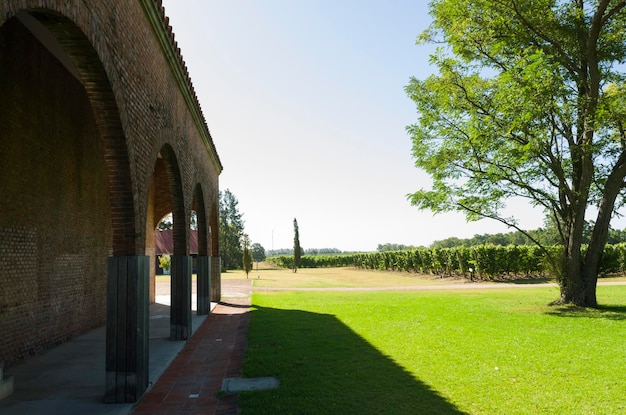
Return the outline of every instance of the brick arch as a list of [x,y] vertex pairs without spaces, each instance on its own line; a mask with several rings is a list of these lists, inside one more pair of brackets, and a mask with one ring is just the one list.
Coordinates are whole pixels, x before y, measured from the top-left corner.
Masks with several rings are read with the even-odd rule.
[[211,291],[210,295],[211,301],[218,302],[221,298],[221,281],[220,277],[221,271],[221,262],[219,258],[220,254],[219,239],[219,219],[218,221],[219,204],[218,195],[215,195],[212,200],[209,217],[210,241],[210,256],[213,258],[211,264],[211,283],[210,285]]
[[26,13],[34,18],[48,30],[70,58],[89,99],[104,151],[104,157],[107,173],[110,203],[111,207],[112,251],[113,255],[134,255],[137,251],[135,240],[135,213],[128,150],[117,104],[107,73],[94,47],[81,29],[69,18],[54,10],[39,8],[14,11],[16,16]]
[[198,232],[198,255],[203,256],[209,256],[208,243],[208,237],[207,216],[205,206],[204,196],[201,184],[197,183],[195,187],[193,195],[193,200],[192,209],[196,211]]
[[154,179],[156,183],[155,195],[157,199],[155,203],[155,217],[161,217],[170,212],[172,213],[173,221],[174,225],[173,230],[173,255],[188,255],[189,219],[186,214],[180,167],[175,153],[171,145],[165,144],[159,151],[155,165],[154,174]]
[[210,256],[215,257],[219,257],[219,222],[218,217],[219,207],[219,203],[217,200],[213,200],[211,206],[210,214],[209,218],[210,238]]

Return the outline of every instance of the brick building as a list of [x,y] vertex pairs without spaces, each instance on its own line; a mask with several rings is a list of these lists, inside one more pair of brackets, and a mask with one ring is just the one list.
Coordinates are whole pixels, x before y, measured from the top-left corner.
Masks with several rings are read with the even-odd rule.
[[107,327],[106,401],[127,402],[136,400],[147,387],[147,306],[154,298],[154,268],[155,228],[159,219],[171,211],[174,218],[172,285],[171,338],[183,340],[190,335],[190,283],[189,220],[192,209],[198,213],[198,313],[209,313],[210,301],[220,299],[218,228],[218,178],[222,167],[187,72],[159,0],[0,0],[0,283],[0,361],[9,365],[105,323]]

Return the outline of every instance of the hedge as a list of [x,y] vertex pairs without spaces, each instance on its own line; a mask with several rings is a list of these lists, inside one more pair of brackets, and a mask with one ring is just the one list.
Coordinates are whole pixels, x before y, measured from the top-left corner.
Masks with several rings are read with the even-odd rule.
[[[426,273],[445,276],[463,276],[468,277],[477,276],[484,279],[507,276],[541,276],[553,274],[543,251],[539,247],[531,245],[517,245],[501,246],[488,244],[471,247],[437,248],[420,248],[411,250],[361,253],[342,255],[319,255],[302,257],[300,268],[344,267],[350,266],[364,269],[394,271]],[[600,274],[626,273],[626,243],[605,246],[600,266]],[[282,268],[293,268],[293,256],[275,256],[267,259],[271,263]],[[546,247],[555,256],[559,254],[560,246]]]

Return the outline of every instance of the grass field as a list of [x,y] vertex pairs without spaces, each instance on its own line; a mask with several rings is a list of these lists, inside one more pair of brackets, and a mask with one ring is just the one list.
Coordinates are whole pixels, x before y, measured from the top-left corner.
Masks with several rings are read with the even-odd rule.
[[[626,334],[626,286],[598,287],[598,299],[604,305],[599,311],[546,306],[559,295],[556,287],[537,286],[521,289],[425,290],[421,291],[321,292],[298,291],[258,292],[254,293],[244,371],[245,377],[277,376],[282,385],[276,390],[242,393],[238,401],[245,415],[260,414],[552,414],[626,414],[626,355],[623,350]],[[315,273],[308,274],[299,272],[295,280],[289,280],[288,272],[283,272],[284,283],[314,286],[340,285],[341,275],[347,274],[346,286],[356,285],[351,272],[339,271],[328,282],[328,270],[323,270],[317,283]],[[392,276],[366,275],[369,286],[385,285]],[[278,278],[266,274],[267,283],[278,284]],[[410,276],[394,276],[412,280],[405,285],[419,285]],[[426,277],[422,282],[433,284],[433,278]],[[393,286],[403,285],[393,279]]]
[[[347,267],[343,268],[331,268],[299,269],[295,274],[291,270],[271,268],[266,266],[250,272],[248,278],[253,281],[253,286],[260,288],[303,288],[378,287],[382,286],[387,287],[392,286],[396,287],[459,284],[469,283],[469,281],[461,278],[440,278],[436,276],[411,273],[365,270]],[[245,273],[239,270],[222,273],[222,278],[229,279],[238,279],[245,278]]]

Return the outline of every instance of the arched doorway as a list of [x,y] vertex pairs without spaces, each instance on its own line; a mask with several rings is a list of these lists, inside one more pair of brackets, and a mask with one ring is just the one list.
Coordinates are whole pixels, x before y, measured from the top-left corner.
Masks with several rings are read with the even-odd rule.
[[211,259],[209,249],[209,236],[204,196],[201,185],[197,184],[194,191],[193,207],[197,221],[197,255],[195,259],[196,265],[196,280],[197,315],[202,315],[209,314],[211,309],[210,283],[211,263]]
[[[187,340],[191,335],[192,330],[191,299],[191,276],[193,263],[189,251],[189,219],[185,213],[185,208],[180,171],[175,153],[171,146],[166,144],[160,150],[156,158],[148,204],[148,217],[161,218],[169,212],[172,214],[173,228],[171,264],[170,285],[170,340]],[[154,233],[157,225],[154,221],[151,225],[147,223],[147,246],[154,245]],[[151,286],[154,281],[155,272],[151,271]]]

